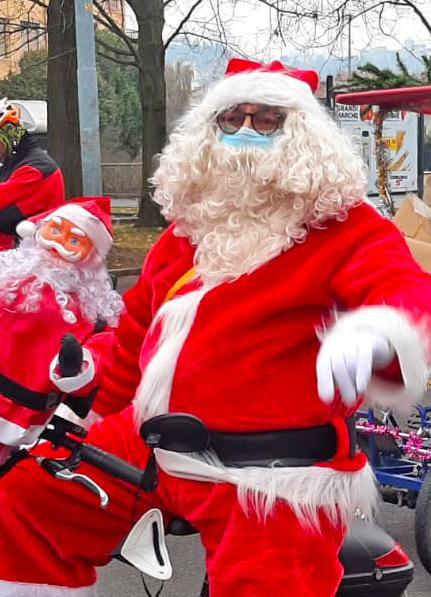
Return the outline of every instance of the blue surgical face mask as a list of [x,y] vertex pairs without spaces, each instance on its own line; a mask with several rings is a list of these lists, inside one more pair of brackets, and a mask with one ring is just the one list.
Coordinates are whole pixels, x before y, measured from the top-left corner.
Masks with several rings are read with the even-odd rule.
[[251,128],[243,127],[234,134],[227,134],[222,132],[219,137],[219,141],[224,144],[232,147],[239,148],[257,147],[263,149],[272,147],[275,141],[282,133],[281,129],[270,135],[261,135]]

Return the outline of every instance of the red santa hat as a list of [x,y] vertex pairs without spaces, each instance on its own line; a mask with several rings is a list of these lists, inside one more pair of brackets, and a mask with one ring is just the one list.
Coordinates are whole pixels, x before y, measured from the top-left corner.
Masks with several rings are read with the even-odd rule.
[[288,67],[279,61],[274,61],[268,64],[233,57],[228,63],[226,70],[226,76],[209,91],[203,103],[208,111],[218,111],[240,103],[249,103],[266,104],[299,110],[312,111],[320,110],[320,106],[312,94],[317,90],[319,82],[319,76],[317,72],[310,70],[299,70]]
[[319,84],[319,76],[317,72],[312,70],[299,70],[288,67],[281,62],[276,60],[268,64],[238,58],[234,58],[228,61],[225,73],[227,75],[231,75],[240,73],[257,71],[264,72],[280,73],[295,78],[308,84],[313,92],[315,93]]
[[98,253],[104,258],[112,246],[113,238],[113,231],[111,219],[111,205],[110,198],[106,197],[81,197],[68,202],[58,208],[38,215],[23,221],[18,224],[16,228],[17,234],[22,238],[34,236],[39,225],[56,217],[67,219],[83,231],[89,237]]

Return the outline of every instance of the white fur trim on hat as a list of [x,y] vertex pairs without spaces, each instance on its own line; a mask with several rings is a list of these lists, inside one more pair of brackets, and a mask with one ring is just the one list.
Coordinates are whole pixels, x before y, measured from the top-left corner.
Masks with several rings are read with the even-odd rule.
[[333,330],[339,330],[354,336],[357,331],[362,329],[370,331],[386,339],[394,349],[399,363],[403,384],[395,383],[374,375],[369,385],[365,395],[370,404],[384,408],[394,408],[402,412],[408,412],[411,406],[422,399],[425,391],[428,374],[429,364],[427,356],[427,343],[424,331],[419,324],[415,324],[409,316],[408,312],[388,306],[381,305],[361,308],[341,316],[339,318],[329,332]]
[[17,235],[23,239],[31,237],[35,235],[36,229],[36,224],[33,222],[29,220],[24,220],[20,222],[19,222],[17,226],[16,227],[16,231]]
[[241,103],[253,103],[264,104],[305,111],[321,112],[321,107],[313,95],[311,88],[307,83],[285,74],[260,71],[253,71],[227,76],[215,85],[207,94],[202,104],[210,111],[218,112],[223,109]]
[[101,220],[79,205],[70,203],[62,206],[48,215],[43,221],[48,221],[57,216],[69,220],[84,231],[93,243],[99,254],[105,257],[112,245],[113,240],[112,237]]

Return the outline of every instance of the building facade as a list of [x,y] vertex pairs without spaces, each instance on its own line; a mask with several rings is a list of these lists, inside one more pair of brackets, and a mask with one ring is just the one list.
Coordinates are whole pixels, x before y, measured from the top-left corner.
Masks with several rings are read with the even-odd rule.
[[[25,52],[47,48],[47,10],[37,5],[31,0],[0,0],[0,79],[7,76],[9,72],[17,72],[19,68],[19,62]],[[111,16],[120,27],[124,29],[124,0],[102,0],[102,4],[107,13]]]

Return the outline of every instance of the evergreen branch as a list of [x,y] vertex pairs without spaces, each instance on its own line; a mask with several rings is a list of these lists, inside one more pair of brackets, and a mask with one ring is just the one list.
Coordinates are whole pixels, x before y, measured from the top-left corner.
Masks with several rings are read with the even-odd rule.
[[412,78],[413,78],[409,71],[408,70],[405,64],[402,60],[400,54],[401,53],[397,51],[396,54],[396,58],[397,64],[402,73],[407,77]]

